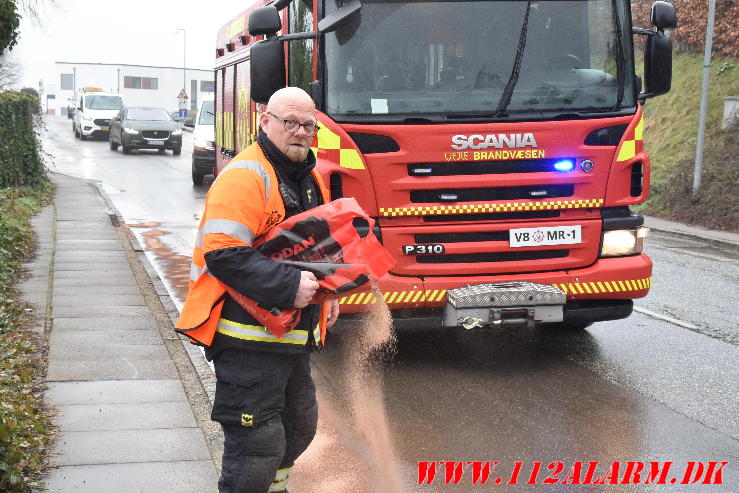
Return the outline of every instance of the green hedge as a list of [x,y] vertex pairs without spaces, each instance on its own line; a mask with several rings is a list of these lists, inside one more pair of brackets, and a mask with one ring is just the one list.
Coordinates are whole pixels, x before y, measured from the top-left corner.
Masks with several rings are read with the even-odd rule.
[[0,92],[0,188],[26,186],[36,187],[43,184],[46,180],[46,170],[42,157],[43,153],[34,126],[34,115],[39,115],[40,105],[39,100],[30,95],[11,91]]

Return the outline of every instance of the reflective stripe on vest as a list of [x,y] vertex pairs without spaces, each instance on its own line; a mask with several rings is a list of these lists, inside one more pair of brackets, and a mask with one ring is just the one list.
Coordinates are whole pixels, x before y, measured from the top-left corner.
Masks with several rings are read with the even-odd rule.
[[226,219],[209,219],[199,228],[196,240],[196,246],[202,249],[203,245],[202,239],[205,235],[212,234],[225,234],[240,240],[249,245],[251,245],[255,235],[251,229],[239,222]]
[[303,345],[307,344],[309,335],[307,330],[293,330],[287,333],[283,338],[279,338],[270,333],[264,326],[242,324],[222,318],[220,318],[217,328],[217,332],[232,337],[244,340],[263,342]]
[[226,172],[233,169],[245,169],[250,170],[258,174],[263,180],[265,188],[265,199],[269,199],[271,183],[271,178],[261,163],[257,161],[243,160],[235,161],[228,164],[217,177],[216,181],[226,174]]

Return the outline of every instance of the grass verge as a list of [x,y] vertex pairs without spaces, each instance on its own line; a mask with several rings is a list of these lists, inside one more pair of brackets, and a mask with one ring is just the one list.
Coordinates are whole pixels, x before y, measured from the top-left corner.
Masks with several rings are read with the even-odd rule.
[[22,263],[32,255],[35,246],[29,219],[51,200],[52,192],[51,185],[46,180],[39,188],[0,188],[0,492],[27,492],[33,487],[41,486],[40,474],[49,442],[51,422],[42,407],[42,394],[45,371],[43,332],[29,330],[25,307],[15,286],[22,275]]
[[650,199],[639,209],[644,213],[707,227],[735,231],[739,230],[739,195],[735,194],[739,178],[739,129],[722,130],[724,97],[739,96],[739,58],[713,56],[709,82],[709,104],[707,118],[702,184],[699,193],[693,194],[692,189],[698,126],[703,65],[703,55],[696,53],[674,53],[672,88],[668,94],[648,101],[645,106],[645,148],[650,153],[652,174]]

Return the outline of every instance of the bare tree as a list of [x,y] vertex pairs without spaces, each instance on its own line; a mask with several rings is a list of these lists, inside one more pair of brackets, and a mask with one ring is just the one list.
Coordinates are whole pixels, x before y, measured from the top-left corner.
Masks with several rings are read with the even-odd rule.
[[7,52],[0,55],[0,90],[5,90],[9,89],[17,84],[21,74],[21,69],[19,65],[12,56]]
[[55,10],[61,7],[60,0],[16,0],[16,4],[20,10],[24,12],[29,19],[36,25],[41,25],[44,14],[51,10]]

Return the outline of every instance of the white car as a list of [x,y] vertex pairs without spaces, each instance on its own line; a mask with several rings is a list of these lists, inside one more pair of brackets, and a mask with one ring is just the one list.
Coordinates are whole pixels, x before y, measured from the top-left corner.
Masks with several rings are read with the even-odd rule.
[[214,172],[216,163],[214,135],[215,131],[214,100],[202,100],[194,125],[193,136],[192,169],[192,180],[194,185],[202,185],[204,176]]
[[124,104],[122,96],[115,94],[99,92],[89,92],[78,95],[76,110],[74,114],[73,127],[74,135],[82,140],[92,137],[108,137],[110,128],[110,120],[119,113]]

